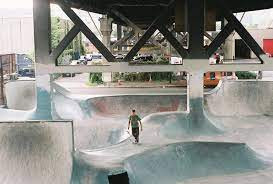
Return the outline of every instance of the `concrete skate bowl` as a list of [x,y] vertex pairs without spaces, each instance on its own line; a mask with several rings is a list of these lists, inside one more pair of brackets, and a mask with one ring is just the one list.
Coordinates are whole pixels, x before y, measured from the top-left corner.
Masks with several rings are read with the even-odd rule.
[[142,118],[143,117],[148,114],[157,112],[170,111],[185,110],[186,106],[186,100],[185,96],[175,95],[177,96],[151,95],[134,95],[116,96],[98,97],[87,99],[77,100],[70,98],[55,90],[53,97],[55,117],[61,119],[73,119],[74,123],[75,147],[77,149],[84,150],[88,150],[106,147],[120,143],[129,138],[129,134],[127,133],[128,119],[131,109],[136,109]]
[[182,111],[186,111],[186,96],[178,95],[125,95],[121,96],[112,96],[93,98],[88,100],[87,103],[89,103],[92,110],[96,115],[103,116],[113,116],[120,115],[128,117],[132,109],[136,109],[138,114],[142,117],[153,113],[159,112]]
[[69,184],[71,179],[72,174],[73,160],[72,156],[73,150],[72,122],[37,122],[31,121],[29,122],[0,122],[0,183],[11,184],[38,184],[58,183]]
[[272,164],[265,160],[244,144],[236,143],[218,143],[196,142],[190,142],[188,143],[183,143],[173,144],[150,151],[145,152],[131,157],[125,161],[125,168],[129,174],[130,184],[171,184],[182,183],[186,180],[196,178],[212,176],[216,176],[229,175],[254,171],[259,170],[264,170]]
[[39,120],[43,119],[50,120],[52,119],[51,114],[51,103],[50,96],[49,92],[41,87],[36,87],[36,83],[35,80],[28,80],[24,81],[14,81],[8,82],[5,86],[5,91],[7,104],[7,108],[0,108],[0,121],[18,121],[35,120]]
[[267,81],[224,81],[221,86],[215,92],[205,96],[205,107],[206,111],[207,111],[213,115],[218,116],[265,116],[263,115],[269,116],[273,116],[273,82]]

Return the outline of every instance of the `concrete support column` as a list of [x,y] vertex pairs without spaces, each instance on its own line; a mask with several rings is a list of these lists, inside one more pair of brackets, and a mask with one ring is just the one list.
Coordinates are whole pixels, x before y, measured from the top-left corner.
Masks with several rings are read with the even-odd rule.
[[203,72],[192,72],[194,73],[189,73],[188,75],[187,96],[187,111],[190,112],[203,112],[203,95],[204,97],[203,87],[204,83],[203,82]]
[[204,28],[205,20],[205,1],[203,0],[187,0],[187,11],[188,9],[187,16],[187,21],[189,37],[189,57],[192,59],[202,59],[206,58],[206,55],[204,47],[204,36],[205,26]]
[[[190,63],[186,63],[192,67],[195,65],[201,65],[205,62],[209,62],[208,60],[206,61],[205,58],[207,58],[204,46],[204,36],[205,26],[204,28],[205,20],[205,4],[204,0],[187,0],[187,20],[189,39],[189,57],[192,59]],[[198,113],[203,112],[203,71],[196,71],[192,73],[189,73],[188,80],[188,96],[187,94],[188,102],[188,111],[192,114],[201,115]]]
[[55,60],[50,57],[51,47],[51,27],[50,4],[50,0],[33,0],[33,8],[34,30],[35,53],[36,69],[36,80],[37,102],[35,116],[31,118],[35,120],[39,120],[41,119],[48,120],[52,119],[51,114],[51,102],[52,100],[50,94],[50,76],[48,75],[41,74],[42,69],[50,65],[55,64]]
[[[105,15],[103,17],[99,19],[100,23],[100,30],[102,34],[102,42],[110,51],[111,49],[111,40],[112,26],[112,22],[113,20]],[[102,76],[102,80],[107,83],[112,81],[112,73],[103,73]],[[109,62],[104,58],[103,58],[103,62]]]
[[[223,43],[224,59],[227,60],[231,60],[235,59],[235,43],[234,34],[231,34],[225,41],[224,45]],[[227,25],[228,22],[224,19],[222,22],[223,26],[222,27],[222,30],[224,26]]]
[[51,28],[50,7],[50,1],[48,0],[34,0],[33,3],[33,11],[34,31],[35,52],[35,55],[36,63],[47,64],[51,63],[53,62],[54,63],[56,61],[50,61],[49,55],[51,51]]
[[[129,32],[128,28],[127,27],[123,27],[123,31],[122,29],[123,33],[123,35],[127,35]],[[126,52],[128,49],[128,48],[129,47],[125,46],[123,47]],[[127,45],[128,43],[128,41],[127,41],[123,44]]]
[[[120,40],[122,37],[122,26],[118,24],[117,27],[117,40]],[[119,45],[118,47],[118,51],[122,51],[122,46]]]
[[110,49],[111,38],[112,28],[112,20],[113,22],[112,18],[108,18],[107,16],[104,16],[98,20],[100,20],[100,30],[102,34],[103,38],[102,36],[102,41],[105,46],[109,49]]

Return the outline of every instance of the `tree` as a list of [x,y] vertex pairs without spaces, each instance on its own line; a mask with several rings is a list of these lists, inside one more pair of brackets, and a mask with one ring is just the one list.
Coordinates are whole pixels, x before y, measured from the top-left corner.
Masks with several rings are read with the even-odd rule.
[[[58,64],[69,64],[71,60],[78,60],[81,55],[85,55],[85,46],[83,43],[82,39],[82,35],[83,34],[79,33],[60,56],[58,59]],[[60,19],[59,17],[52,17],[51,20],[51,39],[52,49],[56,48],[63,38],[69,31],[72,27],[73,25],[71,21],[67,20]]]

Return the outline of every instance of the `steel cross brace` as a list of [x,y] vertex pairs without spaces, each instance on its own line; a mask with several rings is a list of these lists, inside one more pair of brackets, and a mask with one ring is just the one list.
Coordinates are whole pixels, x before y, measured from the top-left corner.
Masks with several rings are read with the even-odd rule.
[[[135,24],[124,15],[114,8],[110,10],[112,11],[111,12],[118,17],[123,21],[130,27],[133,29],[135,34],[137,35],[138,34],[142,34],[143,36],[144,32],[144,31]],[[150,37],[149,40],[155,45],[161,47],[160,43],[159,43],[152,37]]]
[[170,12],[173,8],[175,4],[175,0],[172,0],[165,9],[162,14],[159,15],[153,22],[149,27],[138,41],[129,52],[126,56],[123,61],[127,62],[133,59],[133,58],[137,53],[143,46],[152,36],[157,29],[157,25],[159,25],[164,24],[167,20],[167,18]]
[[[53,51],[51,52],[50,56],[52,59],[53,60],[57,61],[58,57],[60,56],[67,47],[73,40],[77,35],[79,32],[80,34],[80,30],[78,26],[74,25],[73,27],[63,39]],[[56,61],[56,65],[58,65],[58,64]]]
[[250,49],[251,49],[261,62],[263,64],[264,64],[264,60],[263,60],[262,56],[266,56],[263,50],[255,40],[245,28],[238,19],[234,16],[232,12],[229,11],[226,7],[227,7],[223,1],[219,1],[221,2],[218,2],[218,6],[221,7],[224,14],[225,19],[229,22],[228,23],[212,42],[206,50],[207,51],[207,55],[210,56],[216,51],[231,33],[235,30],[240,36]]
[[240,36],[243,40],[254,53],[258,58],[261,62],[263,65],[264,61],[262,57],[260,56],[265,54],[263,50],[255,40],[241,23],[232,13],[226,10],[223,12],[225,13],[225,17],[228,22],[232,24],[235,30]]
[[57,2],[64,12],[71,20],[81,31],[91,42],[99,51],[105,58],[108,62],[114,62],[115,60],[114,56],[112,54],[105,46],[96,36],[88,27],[78,16],[74,11],[63,2],[63,0],[58,0]]
[[163,35],[170,43],[176,50],[181,56],[183,58],[187,57],[188,53],[188,52],[182,45],[164,25],[157,25],[158,29]]
[[221,45],[226,39],[234,30],[234,29],[231,23],[228,23],[223,29],[216,37],[211,43],[207,49],[206,48],[207,54],[210,57]]
[[125,37],[123,37],[119,40],[114,43],[111,47],[112,47],[112,51],[115,47],[119,46],[124,43],[128,40],[132,38],[133,36],[134,38],[135,32],[133,30],[131,31],[125,35],[123,36]]

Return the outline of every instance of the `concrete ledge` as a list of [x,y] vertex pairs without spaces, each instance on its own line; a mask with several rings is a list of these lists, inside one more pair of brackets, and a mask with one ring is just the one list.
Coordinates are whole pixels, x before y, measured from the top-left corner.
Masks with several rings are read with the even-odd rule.
[[0,129],[0,183],[13,184],[34,184],[41,183],[39,184],[57,183],[70,184],[73,162],[72,154],[74,150],[73,145],[73,125],[71,121],[48,122],[44,121],[28,121],[26,122],[0,122]]

